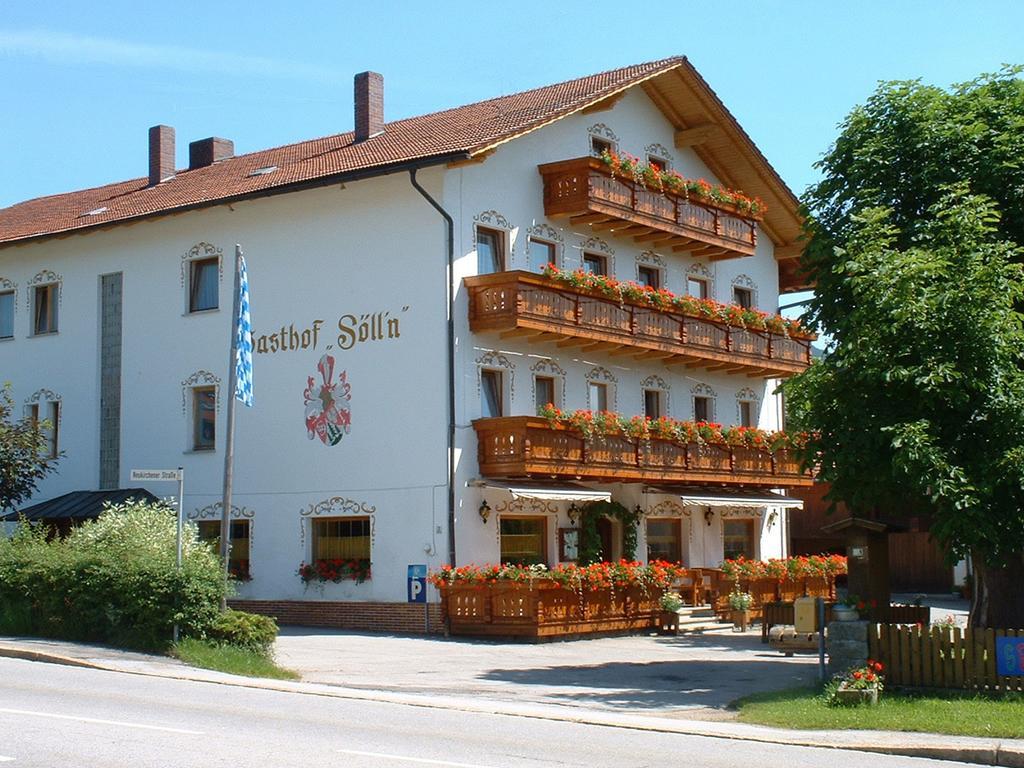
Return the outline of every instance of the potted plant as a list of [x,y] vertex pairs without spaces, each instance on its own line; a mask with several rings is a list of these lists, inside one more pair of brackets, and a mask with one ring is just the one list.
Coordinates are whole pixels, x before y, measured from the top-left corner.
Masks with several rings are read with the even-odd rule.
[[861,618],[862,612],[866,612],[868,607],[866,603],[858,595],[850,595],[832,607],[832,619],[836,621],[855,621]]
[[737,583],[728,598],[731,615],[731,619],[735,628],[742,632],[746,632],[749,622],[750,609],[753,602],[753,596],[748,592],[741,591]]
[[659,599],[660,614],[659,625],[659,633],[664,634],[676,634],[678,630],[678,624],[679,618],[678,611],[684,604],[681,596],[678,592],[668,591],[661,595]]
[[877,704],[879,695],[883,688],[882,663],[868,659],[866,666],[853,668],[834,678],[827,693],[827,701],[832,705],[859,705],[863,704],[872,706]]

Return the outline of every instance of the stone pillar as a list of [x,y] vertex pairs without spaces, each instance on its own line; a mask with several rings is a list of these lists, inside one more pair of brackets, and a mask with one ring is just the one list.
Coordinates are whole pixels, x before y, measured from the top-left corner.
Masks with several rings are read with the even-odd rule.
[[826,649],[828,656],[827,670],[830,676],[843,672],[852,667],[864,666],[867,662],[869,650],[868,641],[869,621],[834,621],[827,624]]

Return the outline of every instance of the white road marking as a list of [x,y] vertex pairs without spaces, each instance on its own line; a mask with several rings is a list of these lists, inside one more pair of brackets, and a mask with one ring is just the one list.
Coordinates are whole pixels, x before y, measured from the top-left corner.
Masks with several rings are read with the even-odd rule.
[[0,755],[0,762],[9,762],[14,760],[16,758]]
[[98,724],[119,726],[191,735],[203,735],[203,732],[137,723],[133,723],[59,714],[6,708],[0,708],[0,712],[5,713],[25,715],[67,720]]
[[446,766],[450,768],[492,768],[494,767],[475,764],[470,764],[440,760],[413,757],[404,755],[398,755],[365,751],[350,750],[338,749],[337,752],[352,755],[385,758],[423,764],[442,766]]

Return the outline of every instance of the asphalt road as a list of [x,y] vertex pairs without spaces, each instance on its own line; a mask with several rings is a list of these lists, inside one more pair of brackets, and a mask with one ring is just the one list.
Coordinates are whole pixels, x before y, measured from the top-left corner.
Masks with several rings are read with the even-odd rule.
[[730,766],[815,768],[832,763],[848,768],[881,768],[963,764],[653,732],[516,717],[243,688],[68,667],[4,658],[0,660],[0,764],[5,768],[73,766],[80,768],[260,767],[358,766],[362,768],[511,768],[530,766],[601,767]]

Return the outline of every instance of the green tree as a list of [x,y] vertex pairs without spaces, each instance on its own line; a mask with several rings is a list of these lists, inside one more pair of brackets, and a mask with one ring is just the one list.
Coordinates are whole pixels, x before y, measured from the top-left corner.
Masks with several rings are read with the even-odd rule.
[[913,512],[927,507],[933,514],[932,535],[956,557],[972,555],[977,581],[971,621],[977,626],[1024,626],[1024,487],[1024,338],[1016,305],[1024,296],[1019,248],[1001,237],[997,204],[960,186],[944,195],[915,221],[912,245],[901,247],[903,233],[891,208],[869,208],[848,217],[844,247],[834,249],[828,271],[817,271],[818,290],[808,316],[835,340],[822,360],[784,385],[794,426],[815,431],[810,446],[821,480],[831,484],[830,499],[845,502],[857,514]]
[[46,457],[47,442],[45,432],[50,426],[47,422],[34,423],[27,419],[13,420],[14,404],[9,384],[5,384],[0,391],[0,511],[11,509],[30,498],[43,478],[56,469],[56,460]]

